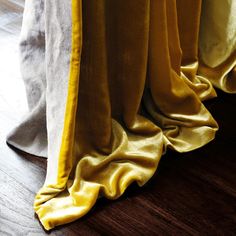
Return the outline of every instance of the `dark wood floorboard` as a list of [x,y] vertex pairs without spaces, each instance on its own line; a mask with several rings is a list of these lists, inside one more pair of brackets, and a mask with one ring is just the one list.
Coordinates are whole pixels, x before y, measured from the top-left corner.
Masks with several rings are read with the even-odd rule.
[[5,136],[17,122],[26,110],[26,102],[23,85],[20,76],[17,55],[17,45],[23,9],[22,0],[0,0],[0,164],[0,236],[11,235],[64,235],[70,236],[77,235],[216,235],[236,235],[236,95],[231,95],[218,91],[218,98],[207,101],[206,105],[220,125],[220,129],[215,140],[201,149],[185,154],[180,154],[170,151],[163,156],[157,172],[149,182],[140,189],[136,184],[132,184],[122,197],[115,201],[99,199],[96,205],[86,216],[75,222],[58,228],[50,232],[45,232],[39,223],[32,207],[35,194],[42,185],[45,177],[46,160],[10,149],[5,143]]

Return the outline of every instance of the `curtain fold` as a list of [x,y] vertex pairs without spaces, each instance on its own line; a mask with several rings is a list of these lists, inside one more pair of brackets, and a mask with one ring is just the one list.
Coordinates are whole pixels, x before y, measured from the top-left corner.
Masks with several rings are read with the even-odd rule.
[[[214,139],[219,126],[201,101],[217,96],[213,85],[227,92],[235,92],[236,79],[235,62],[235,49],[231,46],[231,51],[216,68],[205,61],[204,53],[215,53],[200,46],[211,41],[208,37],[214,37],[214,34],[206,36],[204,15],[216,3],[212,0],[201,1],[189,0],[121,0],[116,1],[98,0],[83,1],[79,0],[63,1],[49,0],[26,0],[20,43],[22,76],[25,82],[30,110],[22,122],[7,136],[7,143],[32,154],[48,158],[47,175],[43,186],[36,195],[34,208],[44,228],[48,230],[60,225],[74,221],[86,214],[93,206],[98,198],[104,196],[110,199],[115,199],[122,195],[128,186],[135,180],[141,187],[152,177],[156,170],[161,157],[168,148],[181,152],[191,151],[204,145]],[[230,13],[234,5],[232,0],[231,7]]]
[[201,22],[200,35],[199,47],[201,56],[201,65],[199,69],[199,75],[206,77],[214,86],[221,89],[226,92],[231,93],[236,93],[236,79],[235,75],[236,61],[236,15],[235,16],[236,8],[236,1],[232,0],[225,1],[217,0],[205,0],[203,2]]

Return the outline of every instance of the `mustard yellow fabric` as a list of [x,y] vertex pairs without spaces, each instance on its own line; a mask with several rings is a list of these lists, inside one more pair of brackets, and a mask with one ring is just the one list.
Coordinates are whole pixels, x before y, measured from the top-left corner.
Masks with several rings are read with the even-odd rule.
[[72,0],[72,45],[67,100],[64,123],[64,127],[59,155],[56,164],[56,174],[55,178],[48,179],[35,198],[34,208],[43,226],[48,230],[60,225],[75,221],[87,213],[94,205],[98,197],[104,196],[110,199],[115,199],[122,195],[128,186],[135,180],[141,187],[152,177],[156,170],[161,157],[168,147],[179,152],[186,152],[203,146],[214,138],[218,125],[201,101],[216,96],[213,86],[207,76],[215,77],[222,76],[235,77],[235,69],[229,73],[232,68],[227,66],[227,61],[216,70],[211,68],[204,67],[199,58],[198,44],[201,10],[201,1],[191,0],[121,0],[117,1],[95,0],[86,1],[78,0]]
[[188,85],[199,97],[203,101],[215,97],[216,93],[212,85],[207,76],[202,75],[202,76],[198,73],[199,65],[199,46],[198,48],[199,40],[199,36],[201,20],[202,6],[202,1],[198,0],[188,0],[190,1],[182,0],[177,0],[178,29],[181,49],[182,51],[182,60],[181,67],[182,77]]

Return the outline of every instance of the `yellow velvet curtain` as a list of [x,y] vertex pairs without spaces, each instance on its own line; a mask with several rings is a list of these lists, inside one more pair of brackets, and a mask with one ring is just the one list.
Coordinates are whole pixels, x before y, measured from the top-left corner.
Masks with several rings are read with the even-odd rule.
[[[200,147],[214,139],[218,127],[216,122],[201,101],[217,96],[212,84],[217,84],[229,70],[229,65],[235,56],[216,68],[209,68],[199,60],[198,44],[201,10],[201,0],[120,0],[116,1],[96,0],[85,1],[77,0],[72,0],[72,46],[67,100],[63,133],[59,157],[48,169],[47,178],[44,185],[36,196],[34,207],[45,229],[50,229],[56,226],[70,222],[80,218],[90,210],[98,198],[104,196],[110,199],[115,199],[122,195],[129,184],[136,180],[140,187],[147,182],[155,172],[161,157],[168,147],[179,152],[186,152]],[[226,86],[228,90],[235,85],[235,68],[228,76]]]

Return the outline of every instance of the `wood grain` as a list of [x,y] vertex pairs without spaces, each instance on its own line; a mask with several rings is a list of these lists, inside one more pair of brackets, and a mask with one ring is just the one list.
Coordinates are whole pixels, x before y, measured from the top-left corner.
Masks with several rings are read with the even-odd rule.
[[26,110],[26,103],[23,84],[20,79],[19,69],[9,75],[9,69],[18,68],[17,51],[17,44],[22,16],[23,5],[21,0],[16,1],[0,0],[0,50],[8,50],[0,54],[0,164],[0,235],[64,235],[159,235],[236,235],[236,119],[236,95],[229,95],[218,91],[218,98],[208,101],[206,105],[219,123],[220,129],[215,140],[201,149],[185,154],[180,154],[169,151],[162,159],[155,176],[141,189],[133,183],[123,196],[114,202],[104,199],[99,199],[96,205],[86,216],[75,222],[58,228],[50,232],[45,232],[35,216],[32,206],[35,194],[42,185],[45,177],[46,160],[26,154],[10,148],[5,144],[5,136],[17,122]]

